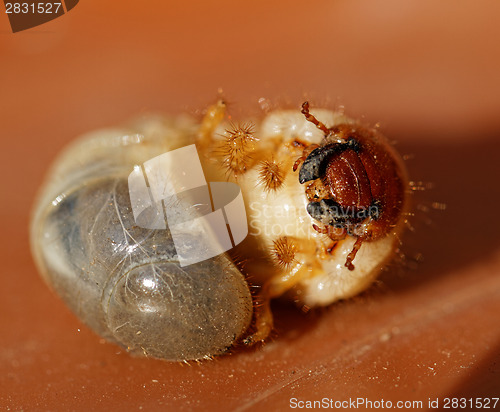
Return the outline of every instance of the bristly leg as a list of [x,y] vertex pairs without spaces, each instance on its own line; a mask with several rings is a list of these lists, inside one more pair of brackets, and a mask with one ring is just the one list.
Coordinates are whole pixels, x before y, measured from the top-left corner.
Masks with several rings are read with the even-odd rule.
[[293,263],[297,263],[296,258],[297,247],[293,239],[287,236],[283,236],[273,241],[272,254],[274,260],[277,266],[285,270],[289,270]]
[[274,159],[269,160],[265,160],[260,163],[259,170],[259,183],[263,185],[267,192],[276,191],[281,188],[284,182],[286,175],[282,162],[278,162]]
[[233,174],[235,178],[244,173],[253,165],[254,161],[252,154],[255,150],[255,143],[258,139],[254,136],[254,125],[250,123],[235,125],[231,123],[231,128],[226,130],[224,138],[220,145],[220,150],[222,158],[222,164],[228,174]]
[[271,249],[271,254],[275,263],[278,267],[287,271],[290,270],[293,265],[299,262],[296,257],[297,254],[313,255],[316,251],[316,244],[306,239],[289,236],[280,236],[274,240]]

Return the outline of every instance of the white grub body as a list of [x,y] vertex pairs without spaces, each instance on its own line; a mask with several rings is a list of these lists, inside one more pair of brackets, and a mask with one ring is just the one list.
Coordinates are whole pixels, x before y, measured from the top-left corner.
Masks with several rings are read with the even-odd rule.
[[[367,288],[394,253],[403,219],[383,238],[370,242],[364,242],[355,259],[355,269],[351,271],[345,265],[347,255],[352,250],[355,238],[348,236],[339,242],[331,254],[325,251],[332,240],[313,229],[314,219],[305,211],[308,201],[293,164],[302,154],[304,146],[321,143],[324,135],[297,110],[274,110],[259,120],[238,119],[241,124],[251,124],[251,153],[235,166],[227,160],[228,149],[219,150],[233,126],[219,111],[199,122],[188,116],[169,117],[147,116],[120,128],[95,131],[77,140],[58,158],[41,190],[35,206],[31,228],[31,242],[35,260],[45,280],[80,318],[100,335],[124,347],[132,353],[171,360],[185,360],[209,358],[222,353],[246,335],[252,319],[253,303],[248,282],[264,288],[278,278],[286,284],[288,277],[296,279],[270,298],[283,295],[310,307],[328,305],[337,300],[352,297]],[[248,228],[248,237],[232,251],[186,268],[180,268],[171,238],[162,231],[137,227],[133,218],[127,188],[127,177],[134,168],[159,155],[193,143],[197,146],[207,182],[232,181],[240,186],[246,209]],[[311,112],[329,127],[343,123],[355,123],[342,114],[317,108]],[[262,165],[266,162],[274,164],[279,171],[278,183],[271,190],[263,180]],[[294,249],[293,258],[284,264],[276,255],[276,245],[280,241]],[[185,233],[188,240],[196,249],[197,232]],[[263,316],[263,323],[272,328],[272,316]],[[228,172],[227,164],[237,167],[237,173]],[[174,179],[176,170],[165,170]],[[265,339],[268,332],[263,332],[258,339]],[[303,146],[293,144],[298,139]]]

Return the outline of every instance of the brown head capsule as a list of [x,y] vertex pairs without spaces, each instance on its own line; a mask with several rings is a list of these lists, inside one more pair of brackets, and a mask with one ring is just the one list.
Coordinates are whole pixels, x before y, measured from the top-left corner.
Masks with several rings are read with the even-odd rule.
[[345,264],[350,270],[354,269],[353,261],[363,242],[375,241],[387,235],[396,225],[400,219],[404,204],[406,184],[403,170],[392,148],[376,130],[350,124],[341,124],[328,128],[309,113],[309,105],[306,101],[301,109],[306,118],[324,132],[324,138],[322,144],[306,148],[303,155],[294,166],[294,170],[303,161],[299,174],[300,184],[318,180],[323,187],[321,191],[323,195],[309,195],[307,209],[309,215],[322,224],[321,228],[314,224],[314,229],[329,236],[335,242],[347,236],[355,237],[356,241],[351,252],[347,257]]

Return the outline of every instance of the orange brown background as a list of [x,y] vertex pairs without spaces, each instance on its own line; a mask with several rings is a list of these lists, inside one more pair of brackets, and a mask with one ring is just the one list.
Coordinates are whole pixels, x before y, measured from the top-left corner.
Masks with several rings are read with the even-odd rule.
[[[304,1],[202,2],[109,2],[82,0],[70,13],[36,28],[12,34],[6,14],[0,15],[0,116],[2,155],[0,265],[0,408],[15,410],[176,410],[219,410],[288,409],[291,396],[303,400],[366,398],[373,400],[423,400],[450,397],[500,396],[500,242],[499,238],[500,114],[500,3],[493,1]],[[277,328],[273,340],[261,349],[241,350],[209,363],[184,365],[131,357],[117,347],[104,342],[81,324],[39,278],[28,249],[29,212],[36,192],[51,162],[64,145],[84,132],[120,123],[140,113],[158,111],[175,114],[186,111],[196,114],[214,100],[220,87],[231,104],[234,115],[257,110],[257,99],[264,97],[279,105],[299,107],[306,96],[315,104],[344,105],[348,114],[380,126],[402,153],[411,155],[407,163],[413,179],[434,183],[434,189],[418,195],[418,203],[446,202],[447,210],[418,213],[414,220],[416,231],[406,236],[405,253],[424,258],[414,270],[390,270],[375,287],[358,298],[305,315],[293,307],[276,304]]]

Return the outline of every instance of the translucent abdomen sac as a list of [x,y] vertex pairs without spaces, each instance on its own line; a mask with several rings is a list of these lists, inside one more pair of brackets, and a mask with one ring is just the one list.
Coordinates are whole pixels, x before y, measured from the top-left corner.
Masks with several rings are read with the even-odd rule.
[[[181,117],[174,120],[152,118],[135,124],[129,129],[104,130],[84,137],[67,149],[56,162],[41,192],[35,208],[31,231],[32,251],[45,280],[62,298],[78,317],[101,336],[124,347],[133,353],[171,360],[186,360],[207,358],[224,352],[246,332],[252,317],[252,299],[245,279],[233,262],[224,254],[184,267],[179,264],[177,253],[169,229],[149,229],[139,226],[134,219],[130,198],[127,178],[133,168],[156,156],[192,142],[197,127],[190,118]],[[193,248],[200,247],[196,231],[186,230],[183,243]]]

